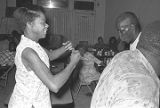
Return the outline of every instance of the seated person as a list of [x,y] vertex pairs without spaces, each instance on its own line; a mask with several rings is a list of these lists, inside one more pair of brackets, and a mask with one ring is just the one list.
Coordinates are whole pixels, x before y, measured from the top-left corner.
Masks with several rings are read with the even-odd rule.
[[98,41],[94,46],[95,49],[99,49],[104,47],[106,45],[103,40],[103,37],[99,36],[101,37],[98,37]]
[[112,55],[116,55],[114,54],[118,53],[117,46],[117,41],[116,37],[113,36],[109,38],[109,46],[110,50],[111,50],[115,53]]
[[10,66],[14,64],[14,60],[16,48],[16,43],[12,42],[10,42],[9,45],[9,49],[8,50],[4,50],[0,52],[0,65],[3,66],[9,65]]
[[103,55],[104,57],[103,52],[104,54],[104,50],[107,46],[104,42],[102,37],[98,37],[98,44],[97,42],[94,46],[95,51],[96,50],[94,54],[98,59],[103,60],[104,59]]
[[80,70],[80,80],[85,82],[89,84],[93,81],[98,81],[99,77],[100,77],[100,73],[98,72],[97,71],[94,65],[96,63],[99,65],[103,64],[102,63],[102,61],[101,61],[94,56],[94,55],[89,52],[87,52],[87,48],[83,46],[79,46],[77,49],[79,50],[82,57],[81,59],[82,61],[82,68]]
[[106,64],[104,65],[108,65],[112,58],[118,53],[117,44],[117,39],[113,36],[109,38],[109,44],[105,46],[107,47],[104,48],[103,55],[103,62]]

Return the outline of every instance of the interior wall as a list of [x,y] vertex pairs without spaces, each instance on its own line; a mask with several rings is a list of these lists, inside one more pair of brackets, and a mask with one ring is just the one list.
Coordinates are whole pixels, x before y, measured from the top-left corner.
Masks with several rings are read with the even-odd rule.
[[115,20],[117,16],[121,13],[125,11],[131,11],[135,13],[139,18],[142,25],[142,29],[146,24],[155,20],[160,20],[160,11],[159,13],[160,7],[160,0],[106,0],[106,5],[105,28],[105,37],[104,35],[105,41],[109,41],[108,40],[110,36],[114,36],[118,37],[118,34],[115,28]]
[[[115,18],[121,13],[125,11],[131,11],[135,12],[135,13],[139,18],[142,25],[142,27],[148,23],[153,21],[156,20],[160,19],[160,12],[159,14],[160,6],[160,0],[106,0],[105,18],[105,22],[104,37],[104,38],[107,43],[110,36],[114,36],[118,37],[118,34],[115,28]],[[0,5],[1,3],[0,10],[0,18],[4,17],[5,15],[6,0],[0,0]],[[15,6],[15,1],[17,0],[7,0],[9,6]],[[35,1],[37,0],[32,0]]]
[[[0,4],[4,4],[2,5],[0,5],[0,16],[1,20],[5,15],[5,13],[6,1],[5,0],[0,0]],[[0,23],[1,23],[1,22],[0,21]]]
[[16,0],[0,0],[0,34],[10,34],[12,30],[14,30],[16,27],[15,23],[12,17],[6,17],[6,11],[7,7],[15,7],[16,5]]
[[[73,10],[73,1],[75,0],[69,0],[70,2],[69,4],[71,5],[72,3],[72,6],[70,6],[69,10],[66,10],[70,12],[68,13],[72,13],[74,14],[68,17],[70,17],[74,16],[74,15],[79,17],[75,20],[79,20],[76,22],[74,22],[74,18],[76,18],[76,17],[68,19],[70,20],[66,22],[67,24],[67,28],[63,27],[63,25],[60,25],[62,29],[57,28],[56,28],[53,26],[53,28],[58,29],[60,32],[60,34],[63,30],[62,31],[63,28],[66,32],[63,33],[66,35],[70,38],[67,38],[75,42],[72,43],[77,43],[78,40],[86,40],[91,44],[93,44],[97,42],[97,37],[100,36],[104,36],[104,32],[105,16],[105,0],[94,0],[96,1],[95,4],[95,11],[91,12],[93,11],[77,11]],[[4,19],[3,19],[0,30],[0,34],[10,34],[14,29],[18,30],[18,29],[13,18],[6,18]],[[17,0],[1,0],[5,3],[1,3],[1,5],[6,3],[8,7],[16,7],[16,1],[19,1]],[[50,29],[55,23],[54,22],[53,16],[54,18],[54,14],[50,13],[52,14],[49,13],[50,19],[52,20],[50,24]],[[60,23],[60,24],[66,21],[67,20],[63,17],[61,17],[57,19],[62,21]],[[37,0],[33,0],[33,4],[36,4],[37,2]],[[5,8],[1,10],[0,11],[5,13]],[[79,31],[82,32],[80,36],[79,34]],[[55,13],[58,14],[57,16],[62,13]],[[75,36],[79,37],[75,39]],[[82,29],[79,30],[80,26]],[[55,22],[58,24],[57,21]],[[4,5],[3,5],[4,7],[6,6]],[[77,30],[77,31],[75,30],[76,28]],[[86,27],[87,29],[84,28]],[[65,14],[67,14],[66,12]],[[74,26],[75,25],[77,26]],[[85,32],[86,31],[88,32]]]

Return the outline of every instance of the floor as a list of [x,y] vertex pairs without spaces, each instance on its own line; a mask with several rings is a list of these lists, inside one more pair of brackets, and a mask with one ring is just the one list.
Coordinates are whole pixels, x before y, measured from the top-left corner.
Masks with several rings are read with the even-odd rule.
[[[75,101],[71,104],[65,105],[57,105],[53,107],[56,108],[89,108],[90,105],[91,95],[89,92],[89,89],[85,86],[83,86],[80,91],[78,95],[77,95],[75,99],[76,92],[72,92],[72,94],[74,98],[73,100]],[[5,104],[9,94],[12,92],[15,82],[14,79],[14,74],[15,74],[13,71],[9,73],[7,86],[2,88],[1,86],[0,89],[0,108],[7,108],[7,106]],[[0,83],[1,84],[3,84],[2,80]],[[77,89],[73,90],[76,91],[76,90]]]

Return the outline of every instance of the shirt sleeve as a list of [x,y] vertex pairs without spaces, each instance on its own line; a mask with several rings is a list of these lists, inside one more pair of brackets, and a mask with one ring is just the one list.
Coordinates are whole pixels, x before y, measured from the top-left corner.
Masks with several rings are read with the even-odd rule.
[[100,60],[90,53],[89,54],[89,55],[95,63],[99,64],[103,61]]

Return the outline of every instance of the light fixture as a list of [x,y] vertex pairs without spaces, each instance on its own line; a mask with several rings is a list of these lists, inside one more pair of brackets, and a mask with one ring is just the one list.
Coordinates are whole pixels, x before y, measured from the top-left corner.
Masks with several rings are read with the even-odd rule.
[[37,4],[44,7],[45,8],[64,8],[68,7],[68,0],[37,0]]
[[47,8],[54,8],[54,4],[51,0],[49,1],[48,2],[46,5]]

